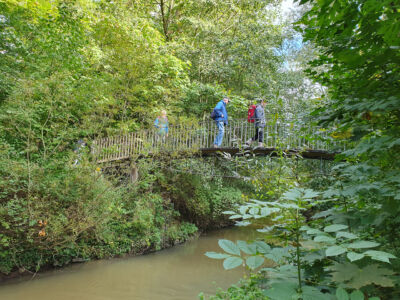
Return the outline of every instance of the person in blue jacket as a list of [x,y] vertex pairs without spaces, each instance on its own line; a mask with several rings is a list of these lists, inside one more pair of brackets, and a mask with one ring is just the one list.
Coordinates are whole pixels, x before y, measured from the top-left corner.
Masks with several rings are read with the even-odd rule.
[[220,102],[219,101],[214,109],[214,111],[216,116],[215,119],[214,119],[218,127],[218,132],[216,137],[215,138],[213,145],[214,148],[220,147],[222,143],[224,134],[224,126],[229,124],[228,123],[228,115],[226,107],[227,103],[229,103],[230,99],[228,97],[224,97]]

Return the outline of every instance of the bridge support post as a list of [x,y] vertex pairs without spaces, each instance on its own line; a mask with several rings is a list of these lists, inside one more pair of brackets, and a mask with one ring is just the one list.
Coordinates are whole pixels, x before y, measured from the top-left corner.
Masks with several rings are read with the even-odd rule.
[[133,162],[132,161],[130,168],[130,181],[131,183],[135,183],[138,180],[139,176],[138,169],[137,165]]

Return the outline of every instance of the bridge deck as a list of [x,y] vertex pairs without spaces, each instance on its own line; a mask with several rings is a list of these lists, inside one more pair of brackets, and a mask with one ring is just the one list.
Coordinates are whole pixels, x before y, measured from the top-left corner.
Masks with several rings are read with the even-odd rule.
[[[314,159],[333,160],[338,153],[339,152],[331,152],[323,150],[299,150],[291,149],[283,151],[276,148],[259,148],[259,147],[250,149],[250,148],[245,149],[233,148],[223,147],[225,148],[203,148],[196,152],[191,152],[183,151],[174,153],[174,157],[195,156],[207,157],[214,156],[220,154],[228,154],[232,156],[244,156],[248,155],[263,156],[278,156],[280,151],[282,151],[282,156],[298,156],[309,159]],[[119,156],[115,158],[111,158],[106,160],[98,160],[97,162],[99,163],[128,160],[132,158],[135,159],[145,157],[151,157],[155,155],[164,154],[158,152],[156,153],[146,153],[145,155],[125,156]],[[165,153],[167,156],[172,153]]]
[[230,148],[222,148],[218,149],[214,148],[204,148],[200,149],[201,156],[207,156],[214,155],[219,152],[228,153],[233,156],[255,155],[258,156],[278,156],[281,150],[284,156],[294,156],[298,155],[304,158],[315,159],[333,160],[335,156],[339,152],[331,152],[324,150],[314,150],[310,149],[306,150],[297,150],[295,149],[283,150],[275,148],[267,148],[265,147],[261,148],[257,147],[257,148],[248,149]]

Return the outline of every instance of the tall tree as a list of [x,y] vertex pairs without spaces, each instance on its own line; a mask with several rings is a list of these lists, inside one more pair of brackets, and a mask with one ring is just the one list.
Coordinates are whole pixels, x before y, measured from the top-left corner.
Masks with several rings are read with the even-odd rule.
[[[276,12],[274,5],[280,1],[267,1],[251,0],[229,1],[218,0],[212,1],[207,0],[199,1],[162,0],[153,2],[153,6],[148,8],[146,13],[163,35],[176,55],[183,60],[190,62],[190,78],[203,84],[217,84],[240,95],[262,94],[274,88],[274,78],[281,59],[275,54],[274,49],[281,41],[281,33],[282,27],[275,22]],[[134,2],[138,5],[140,0]]]
[[385,237],[399,245],[399,239],[391,233],[392,228],[396,228],[400,222],[398,217],[400,210],[399,202],[400,184],[399,176],[400,168],[400,26],[400,2],[388,0],[315,1],[304,0],[300,3],[309,3],[313,6],[301,21],[306,39],[321,47],[321,53],[318,58],[312,62],[309,74],[316,80],[329,88],[329,96],[315,113],[319,115],[321,123],[337,126],[343,137],[351,135],[352,147],[344,153],[351,163],[342,165],[341,175],[343,180],[338,181],[334,193],[350,198],[353,206],[352,217],[364,214],[363,220],[370,220]]

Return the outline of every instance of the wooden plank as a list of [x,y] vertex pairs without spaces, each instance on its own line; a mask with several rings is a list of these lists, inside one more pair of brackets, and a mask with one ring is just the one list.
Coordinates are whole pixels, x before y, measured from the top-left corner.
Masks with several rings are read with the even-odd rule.
[[122,146],[121,148],[122,144],[121,139],[121,135],[119,135],[115,138],[117,139],[116,145],[117,147],[116,154],[115,158],[118,159],[120,158],[121,154]]
[[121,144],[120,157],[123,158],[125,157],[125,147],[126,135],[124,134],[125,135],[121,135]]
[[112,137],[108,137],[107,142],[108,140],[107,151],[107,155],[106,160],[110,160],[112,157],[111,147]]

